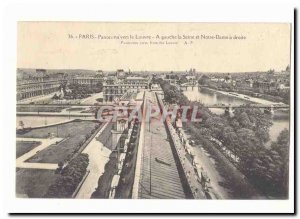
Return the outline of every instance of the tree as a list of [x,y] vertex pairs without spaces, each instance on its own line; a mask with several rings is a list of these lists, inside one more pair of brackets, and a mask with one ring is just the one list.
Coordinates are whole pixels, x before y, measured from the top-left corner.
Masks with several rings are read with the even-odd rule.
[[237,115],[237,120],[242,127],[245,128],[250,128],[250,129],[252,128],[252,124],[249,118],[247,113],[246,112],[242,112],[242,113]]
[[286,129],[284,129],[279,135],[276,142],[274,142],[271,144],[271,148],[277,151],[281,157],[285,158],[286,159],[288,158],[289,146],[289,131]]
[[265,129],[261,127],[257,127],[255,131],[255,135],[261,140],[261,142],[265,143],[269,141],[270,139],[269,130],[267,129]]
[[[70,161],[68,165],[64,168],[62,169],[61,173],[54,183],[49,188],[45,196],[45,197],[54,198],[67,198],[71,197],[76,188],[82,179],[84,175],[86,172],[89,161],[88,156],[87,154],[79,154],[77,157]],[[61,166],[61,164],[58,165]]]
[[64,164],[61,160],[58,164],[58,167],[57,172],[61,171],[64,165]]
[[52,100],[53,98],[54,100],[59,99],[59,96],[55,93],[53,97],[52,96]]
[[[285,128],[279,135],[276,142],[272,142],[271,146],[271,150],[277,152],[278,156],[277,155],[275,160],[280,161],[277,165],[277,170],[281,171],[280,172],[278,177],[279,177],[278,183],[280,188],[279,193],[283,196],[287,197],[288,193],[288,189],[289,163],[289,144],[290,146],[289,131]],[[275,153],[273,152],[273,154],[277,154]]]
[[219,138],[221,135],[225,126],[226,126],[226,121],[220,117],[218,116],[210,116],[205,122],[205,127],[209,128],[208,129],[212,130],[212,135],[214,135],[214,137]]
[[210,79],[207,75],[203,75],[199,80],[198,82],[200,85],[204,85],[208,84],[208,83]]
[[97,92],[102,92],[103,88],[103,83],[102,82],[98,82],[96,85],[97,89],[96,88]]
[[236,130],[240,128],[240,126],[239,122],[235,119],[234,118],[231,122],[231,126]]
[[188,82],[188,78],[187,80],[186,76],[182,76],[179,81],[179,84],[183,84]]
[[[257,137],[262,143],[266,143],[269,139],[269,130],[272,124],[272,122],[270,116],[263,113],[260,109],[256,109],[251,107],[246,107],[245,105],[245,108],[239,108],[235,109],[234,113],[234,117],[232,121],[232,123],[235,119],[239,124],[241,126],[245,128],[250,129],[254,131]],[[234,127],[237,128],[239,127]]]
[[236,148],[238,144],[238,137],[233,128],[229,126],[228,126],[223,129],[223,139],[222,139],[224,144],[225,144],[227,148],[231,150],[236,154]]
[[248,175],[252,175],[253,169],[254,159],[257,158],[259,152],[261,148],[265,148],[264,147],[257,138],[253,130],[244,128],[242,128],[237,131],[238,141],[239,141],[238,146],[239,146],[238,151],[238,155],[241,160],[240,164],[240,168]]

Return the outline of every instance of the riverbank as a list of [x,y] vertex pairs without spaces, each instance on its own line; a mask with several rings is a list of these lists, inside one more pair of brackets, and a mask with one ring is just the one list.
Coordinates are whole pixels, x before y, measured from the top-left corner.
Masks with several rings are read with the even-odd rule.
[[217,149],[218,145],[213,145],[213,143],[203,138],[200,139],[198,134],[196,134],[200,131],[191,124],[188,125],[184,123],[184,129],[187,134],[189,140],[192,140],[199,143],[193,148],[197,156],[199,156],[201,162],[201,166],[207,171],[207,174],[211,180],[212,187],[217,191],[220,198],[231,199],[265,199],[266,197],[259,192],[248,180],[243,173],[242,173]]
[[[222,104],[243,105],[248,104],[235,96],[230,96],[221,94],[215,91],[211,91],[197,90],[184,92],[185,96],[180,92],[166,82],[161,81],[161,85],[165,95],[165,101],[173,104],[182,105],[186,104],[186,99],[193,97],[195,101],[200,100],[205,106],[201,108],[203,114],[201,123],[193,123],[183,124],[183,128],[188,128],[195,147],[203,147],[208,154],[207,157],[213,158],[212,161],[214,163],[219,174],[224,177],[225,183],[221,186],[233,190],[232,195],[237,199],[264,199],[268,198],[270,194],[275,198],[281,194],[276,192],[280,186],[281,178],[276,175],[268,176],[268,165],[275,167],[274,172],[280,169],[280,163],[276,163],[277,158],[273,156],[273,151],[266,149],[262,142],[266,142],[267,133],[261,133],[270,126],[270,117],[266,115],[261,111],[256,109],[250,109],[246,111],[238,110],[234,110],[234,118],[224,115],[218,115],[209,111],[205,104]],[[235,155],[240,158],[238,162],[232,162],[223,151],[219,150],[219,144],[211,140],[211,137],[215,138],[222,142],[229,150],[234,151]],[[255,159],[259,161],[256,161],[262,164],[258,168],[256,163],[250,161]],[[246,121],[252,121],[254,125],[244,122]],[[234,119],[238,121],[234,123],[230,121]],[[279,150],[278,156],[282,153]],[[259,127],[262,131],[258,131]]]
[[[242,105],[251,103],[250,101],[237,96],[220,91],[204,87],[203,88],[195,89],[192,91],[184,91],[183,94],[191,101],[199,101],[205,105],[223,104],[228,105],[228,104],[235,105]],[[266,147],[269,147],[272,141],[276,141],[277,137],[278,137],[280,132],[285,129],[289,129],[290,122],[289,119],[289,109],[276,109],[272,116],[272,120],[273,124],[270,128],[269,135],[270,133],[270,142],[266,143]],[[224,114],[224,109],[215,108],[211,108],[210,111],[218,115]]]
[[282,104],[286,104],[282,102],[276,102],[267,100],[260,98],[258,98],[247,95],[234,92],[230,92],[218,90],[212,88],[206,87],[204,88],[206,89],[226,95],[242,99],[246,101],[247,101],[259,104],[271,105]]

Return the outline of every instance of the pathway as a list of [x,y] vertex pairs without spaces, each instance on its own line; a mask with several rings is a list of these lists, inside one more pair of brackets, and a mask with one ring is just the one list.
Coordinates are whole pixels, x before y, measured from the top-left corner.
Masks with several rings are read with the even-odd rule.
[[[210,180],[210,192],[214,194],[218,199],[230,199],[230,191],[229,191],[220,184],[224,184],[225,180],[220,174],[217,170],[215,165],[215,161],[211,158],[209,156],[201,147],[195,146],[197,147],[193,147],[193,150],[195,154],[195,162],[206,172],[207,176]],[[190,136],[185,133],[182,134],[186,135],[183,137],[186,139],[190,139]]]
[[81,105],[82,103],[87,104],[101,103],[96,100],[99,98],[103,98],[103,92],[101,92],[99,93],[93,94],[92,96],[85,99],[81,101]]
[[82,153],[85,153],[89,155],[89,164],[87,168],[90,172],[80,189],[76,196],[77,199],[89,199],[97,187],[98,185],[98,181],[101,176],[104,172],[104,168],[106,164],[109,160],[109,158],[111,151],[103,145],[100,141],[96,140],[102,133],[106,127],[107,127],[108,123],[106,123],[92,140],[83,151]]

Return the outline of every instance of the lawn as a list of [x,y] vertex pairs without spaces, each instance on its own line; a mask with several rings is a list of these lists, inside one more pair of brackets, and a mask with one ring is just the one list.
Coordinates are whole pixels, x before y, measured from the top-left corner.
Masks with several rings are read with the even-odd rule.
[[17,167],[16,174],[16,191],[17,197],[21,197],[38,198],[42,198],[46,193],[49,187],[56,179],[58,175],[56,175],[54,170],[31,169],[18,169]]
[[16,144],[16,158],[17,158],[26,153],[30,151],[41,144],[41,142],[37,141],[17,141]]
[[80,142],[84,142],[86,140],[85,136],[92,131],[95,127],[99,123],[95,121],[82,121],[79,120],[71,122],[57,125],[53,126],[45,127],[34,129],[24,134],[18,134],[17,137],[43,138],[47,138],[51,132],[55,134],[58,133],[58,138],[63,138],[65,139],[56,145],[52,145],[41,151],[37,154],[30,158],[27,162],[55,163],[63,162],[69,156],[73,153]]

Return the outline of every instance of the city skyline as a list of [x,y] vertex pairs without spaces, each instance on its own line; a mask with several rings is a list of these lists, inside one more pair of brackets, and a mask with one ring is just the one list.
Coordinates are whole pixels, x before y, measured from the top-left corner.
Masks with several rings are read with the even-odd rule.
[[[185,73],[185,72],[189,73],[192,68],[184,70],[176,70],[172,69],[168,70],[147,70],[134,70],[121,68],[115,69],[92,69],[72,68],[66,69],[54,68],[50,68],[50,69],[39,67],[41,68],[28,68],[18,67],[17,70],[31,70],[35,71],[37,69],[44,69],[48,71],[77,71],[75,72],[69,72],[72,73],[78,73],[78,71],[87,71],[96,72],[113,73],[117,72],[119,70],[123,70],[124,72],[139,73]],[[229,72],[222,71],[218,72],[205,72],[200,70],[194,69],[197,70],[193,73],[202,74],[226,74],[230,73],[231,74],[250,73],[265,73],[269,71],[270,70],[274,70],[275,74],[277,72],[281,72],[285,71],[287,66],[291,67],[288,63],[284,68],[280,69],[268,68],[270,69],[265,70],[249,71]]]

